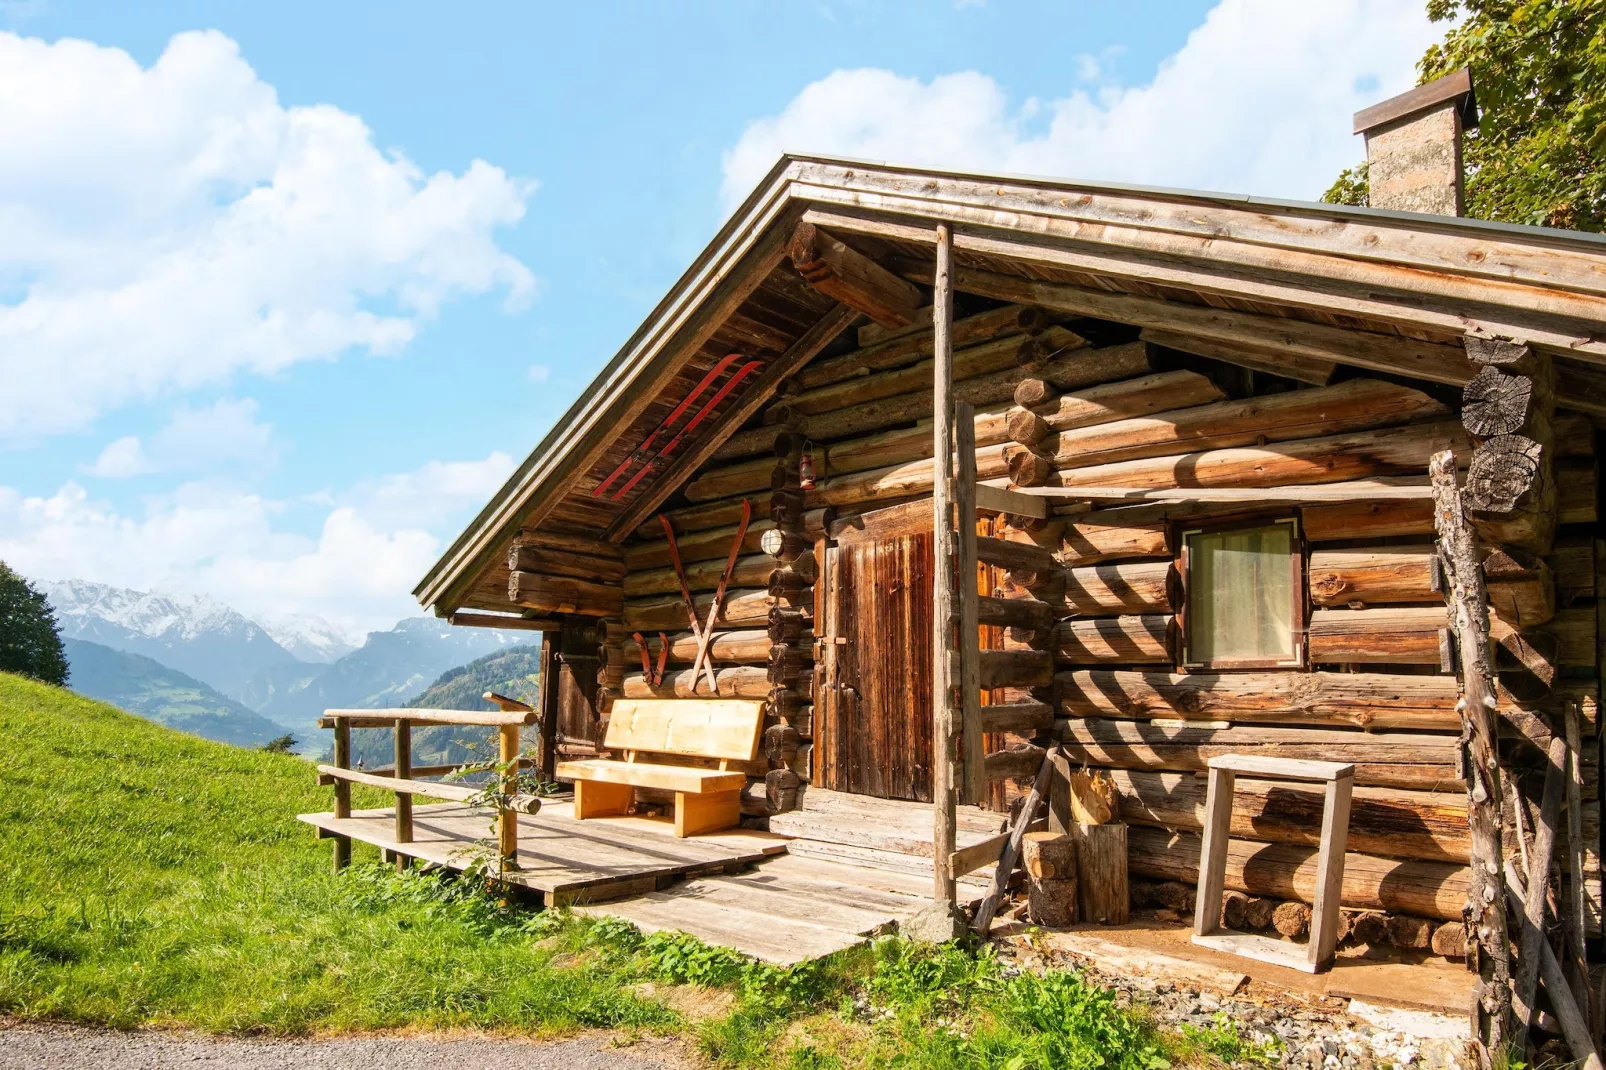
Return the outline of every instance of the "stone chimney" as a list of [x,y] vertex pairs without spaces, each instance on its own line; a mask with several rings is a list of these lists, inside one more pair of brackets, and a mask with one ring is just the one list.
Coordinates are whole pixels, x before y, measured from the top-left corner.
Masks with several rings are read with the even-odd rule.
[[1478,126],[1478,115],[1469,68],[1462,69],[1358,112],[1354,117],[1354,132],[1365,136],[1369,176],[1369,203],[1371,207],[1452,216],[1463,216],[1462,131]]

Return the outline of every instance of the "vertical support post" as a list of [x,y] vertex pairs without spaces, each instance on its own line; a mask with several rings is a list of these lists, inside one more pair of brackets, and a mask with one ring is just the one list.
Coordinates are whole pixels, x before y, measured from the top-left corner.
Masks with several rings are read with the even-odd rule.
[[543,781],[550,783],[554,781],[557,751],[558,709],[558,689],[556,675],[558,670],[557,649],[557,638],[552,632],[543,633],[539,667],[538,693],[538,708],[540,712],[540,775]]
[[[1353,772],[1326,782],[1324,811],[1319,843],[1318,867],[1308,946],[1309,963],[1318,971],[1332,961],[1335,955],[1354,776]],[[1228,801],[1229,821],[1231,805]]]
[[1208,770],[1207,802],[1200,856],[1200,871],[1196,893],[1195,918],[1195,937],[1208,936],[1220,928],[1226,862],[1230,836],[1231,816],[1235,777],[1234,770],[1211,766]]
[[[501,795],[511,798],[517,791],[520,749],[520,725],[499,725],[499,762],[503,770],[502,776]],[[518,835],[517,830],[517,812],[504,804],[498,808],[497,822],[499,859],[503,868],[517,868]]]
[[1458,705],[1462,722],[1461,745],[1467,786],[1470,853],[1468,901],[1462,912],[1468,931],[1468,966],[1480,974],[1472,1011],[1472,1039],[1484,1068],[1490,1067],[1513,1034],[1511,959],[1505,899],[1501,814],[1502,788],[1497,746],[1496,695],[1492,677],[1487,596],[1475,532],[1465,510],[1453,453],[1447,450],[1433,456],[1428,464],[1435,502],[1435,527],[1448,585],[1447,596],[1460,659],[1462,697]]
[[957,898],[951,857],[955,849],[954,719],[953,638],[955,624],[953,598],[953,536],[949,489],[952,467],[952,294],[951,275],[952,237],[948,224],[938,224],[932,310],[934,367],[933,402],[933,628],[932,659],[933,760],[932,764],[934,900],[951,907]]
[[[344,718],[335,718],[333,728],[333,761],[336,768],[350,769],[350,722]],[[334,817],[338,819],[351,817],[350,792],[350,781],[337,780],[333,786],[334,794]],[[351,863],[351,839],[346,836],[337,836],[333,839],[332,868],[337,873]]]
[[986,782],[984,772],[985,746],[980,726],[979,613],[976,499],[976,453],[973,405],[961,402],[955,408],[955,446],[957,457],[954,497],[958,538],[958,582],[959,708],[961,712],[962,776],[959,800],[972,805],[982,802]]
[[[394,776],[400,779],[411,779],[411,722],[398,718],[394,730]],[[397,791],[395,802],[395,819],[394,838],[398,844],[411,843],[413,838],[413,798],[411,794]],[[398,872],[403,871],[407,868],[410,859],[398,852],[395,861]]]
[[[1567,837],[1568,907],[1564,913],[1569,980],[1577,991],[1589,992],[1587,957],[1585,941],[1586,896],[1583,878],[1582,790],[1580,710],[1577,700],[1570,700],[1564,704],[1565,733],[1567,744],[1567,765],[1566,804],[1568,816]],[[1589,1018],[1590,1001],[1584,1000],[1581,1009]]]

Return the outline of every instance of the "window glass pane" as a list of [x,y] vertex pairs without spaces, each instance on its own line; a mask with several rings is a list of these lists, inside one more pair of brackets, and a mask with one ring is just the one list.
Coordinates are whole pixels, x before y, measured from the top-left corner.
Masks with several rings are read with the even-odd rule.
[[1189,602],[1187,619],[1189,660],[1195,663],[1242,659],[1292,661],[1296,658],[1291,557],[1295,549],[1293,524],[1279,523],[1243,529],[1192,533],[1187,536]]

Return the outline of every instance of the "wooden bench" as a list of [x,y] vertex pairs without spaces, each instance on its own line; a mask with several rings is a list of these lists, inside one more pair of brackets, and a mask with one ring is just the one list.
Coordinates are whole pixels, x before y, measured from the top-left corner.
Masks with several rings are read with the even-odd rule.
[[[576,820],[628,813],[637,787],[674,791],[674,825],[677,838],[737,826],[740,816],[740,790],[748,781],[745,769],[730,770],[730,762],[750,762],[757,758],[765,703],[758,700],[642,699],[615,701],[603,746],[624,758],[573,761],[557,764],[556,776],[575,782],[574,816]],[[715,768],[673,762],[664,758],[698,759],[718,764]],[[652,760],[641,760],[643,754],[655,756]]]

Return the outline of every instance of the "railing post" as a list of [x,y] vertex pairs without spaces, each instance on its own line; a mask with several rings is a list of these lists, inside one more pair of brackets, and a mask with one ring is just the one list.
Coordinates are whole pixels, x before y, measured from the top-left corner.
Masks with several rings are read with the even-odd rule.
[[[412,778],[411,765],[411,723],[405,719],[397,718],[394,731],[394,767],[393,774],[396,778],[407,780]],[[411,843],[413,839],[413,796],[408,793],[397,790],[395,802],[395,820],[394,839],[399,844]],[[404,871],[409,865],[408,857],[398,852],[394,861],[398,872]]]
[[[520,724],[499,725],[499,761],[503,770],[501,792],[505,799],[517,794],[520,750]],[[504,803],[498,809],[498,849],[502,868],[517,868],[518,835],[517,830],[518,813]]]
[[[350,769],[350,724],[345,718],[337,718],[334,722],[333,758],[335,766],[342,769]],[[333,785],[334,795],[334,817],[338,819],[351,817],[350,792],[350,782],[337,779]],[[338,835],[333,838],[332,867],[336,874],[350,864],[351,857],[351,840],[349,836]]]

